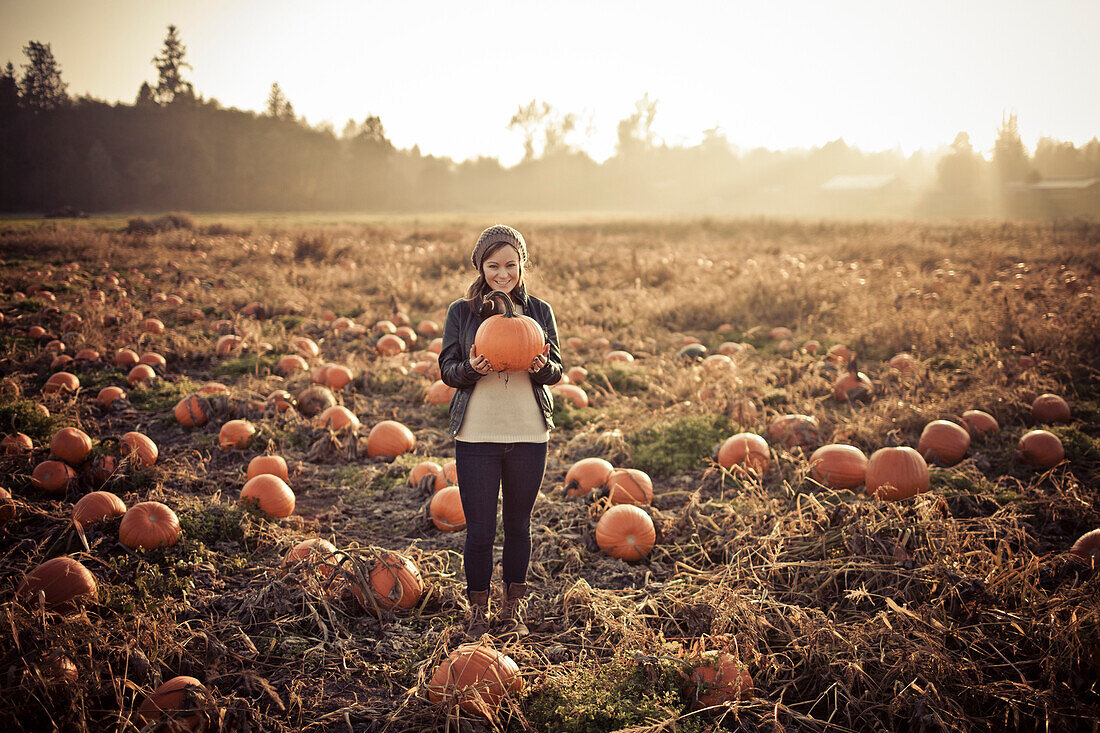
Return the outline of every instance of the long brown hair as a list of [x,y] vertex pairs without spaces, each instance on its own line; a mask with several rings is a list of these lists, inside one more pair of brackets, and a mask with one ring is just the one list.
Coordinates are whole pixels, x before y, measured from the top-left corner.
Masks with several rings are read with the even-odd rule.
[[[472,312],[483,317],[492,314],[494,307],[493,303],[484,304],[484,297],[493,290],[484,277],[483,265],[478,272],[478,276],[468,287],[465,299]],[[522,305],[526,295],[525,277],[527,269],[521,259],[519,270],[519,276],[516,284],[509,294],[513,302],[518,305]],[[506,246],[514,248],[509,242],[499,242],[488,249],[482,258],[482,263],[501,248]]]

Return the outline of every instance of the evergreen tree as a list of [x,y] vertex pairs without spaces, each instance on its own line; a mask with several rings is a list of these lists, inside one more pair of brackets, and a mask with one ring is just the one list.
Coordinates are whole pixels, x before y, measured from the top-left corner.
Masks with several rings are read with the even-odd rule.
[[292,121],[295,119],[295,113],[292,105],[285,95],[278,83],[274,82],[268,96],[265,110],[265,114],[276,119]]
[[62,81],[60,68],[52,53],[50,45],[31,40],[23,50],[29,61],[24,67],[24,75],[19,84],[19,88],[22,105],[35,112],[57,108],[69,104],[67,85]]
[[19,89],[14,73],[14,67],[9,60],[4,70],[0,75],[0,119],[9,119],[15,114],[19,105]]
[[158,81],[154,93],[154,98],[158,104],[168,104],[179,101],[184,102],[194,101],[194,93],[192,84],[182,78],[183,68],[192,69],[191,65],[185,61],[186,49],[178,36],[176,26],[169,25],[162,52],[152,60],[158,72]]
[[135,107],[144,108],[151,106],[156,105],[156,102],[153,89],[148,82],[143,82],[135,100]]
[[1028,154],[1022,142],[1018,129],[1017,118],[1016,114],[1012,114],[1003,119],[994,145],[993,158],[994,166],[1001,184],[1029,182],[1036,178],[1031,168]]

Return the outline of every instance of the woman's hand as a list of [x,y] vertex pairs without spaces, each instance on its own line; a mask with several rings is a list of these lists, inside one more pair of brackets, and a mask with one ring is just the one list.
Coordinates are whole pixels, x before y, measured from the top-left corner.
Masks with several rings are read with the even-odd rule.
[[483,355],[477,355],[473,346],[471,346],[469,357],[469,359],[471,366],[478,374],[485,375],[492,371],[491,366],[487,358]]
[[547,364],[549,351],[550,351],[550,344],[546,344],[542,353],[536,356],[528,370],[531,373],[535,373],[539,371]]

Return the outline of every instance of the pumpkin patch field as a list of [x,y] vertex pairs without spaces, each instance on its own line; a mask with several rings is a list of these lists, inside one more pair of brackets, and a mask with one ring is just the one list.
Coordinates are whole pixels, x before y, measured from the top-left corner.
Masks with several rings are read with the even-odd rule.
[[530,249],[529,290],[554,306],[566,378],[557,386],[547,469],[533,515],[526,635],[466,637],[462,553],[465,530],[438,356],[446,308],[471,282],[470,250],[487,221],[378,217],[330,223],[176,217],[163,232],[106,221],[7,223],[0,230],[0,722],[5,730],[114,731],[874,731],[1097,730],[1100,696],[1100,224],[1078,221],[1041,224],[819,223],[764,220],[516,219]]

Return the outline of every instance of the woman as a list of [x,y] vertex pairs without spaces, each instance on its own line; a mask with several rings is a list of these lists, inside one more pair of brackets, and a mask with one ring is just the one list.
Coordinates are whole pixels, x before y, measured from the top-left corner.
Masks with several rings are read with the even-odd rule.
[[[443,382],[457,389],[450,405],[450,433],[455,439],[456,468],[466,526],[464,565],[470,609],[467,631],[474,638],[487,631],[498,495],[502,496],[504,539],[502,558],[503,602],[494,622],[519,635],[529,633],[522,620],[520,606],[527,593],[526,577],[531,552],[530,516],[544,473],[553,405],[549,386],[560,380],[562,368],[554,314],[548,303],[528,295],[524,279],[527,250],[522,234],[507,225],[492,225],[481,234],[470,257],[477,276],[464,297],[452,303],[448,309],[439,361]],[[538,322],[545,334],[546,346],[525,372],[493,373],[485,356],[474,353],[476,329],[502,305],[484,297],[495,290],[508,295],[518,311]]]

